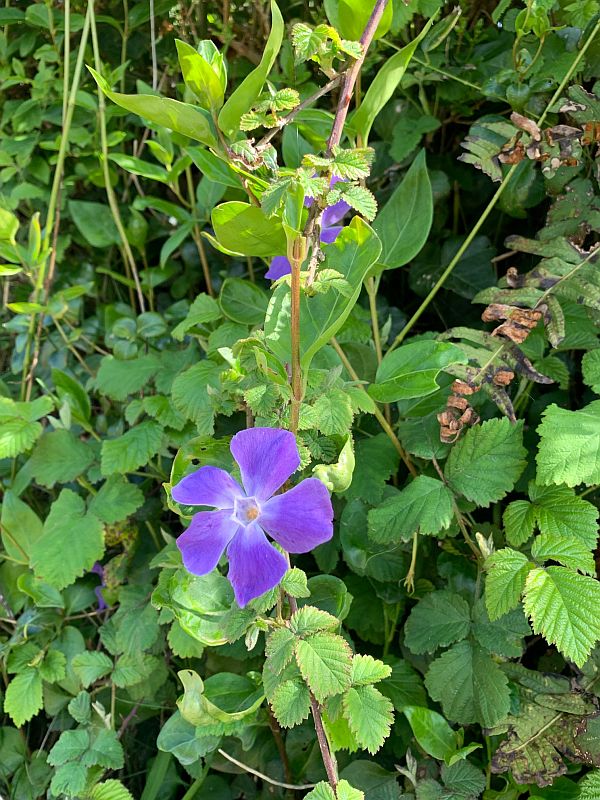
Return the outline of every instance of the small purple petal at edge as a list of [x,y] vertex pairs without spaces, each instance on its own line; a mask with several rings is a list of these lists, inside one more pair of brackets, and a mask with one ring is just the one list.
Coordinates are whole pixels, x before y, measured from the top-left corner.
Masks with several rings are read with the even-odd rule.
[[258,522],[263,529],[289,553],[304,553],[331,539],[333,534],[333,510],[329,493],[323,483],[315,478],[307,478],[287,492],[274,496],[263,505]]
[[223,552],[241,527],[232,519],[230,510],[200,512],[195,514],[189,526],[183,534],[178,537],[177,545],[182,555],[185,568],[193,574],[201,576],[211,572],[217,565]]
[[211,466],[204,466],[185,477],[172,488],[172,497],[178,503],[185,505],[200,505],[218,508],[232,508],[236,497],[243,496],[243,491],[237,482],[226,472],[219,468]]
[[249,602],[275,587],[281,580],[286,572],[288,567],[286,558],[269,542],[258,524],[254,523],[239,531],[230,544],[227,553],[230,562],[228,578],[233,587],[236,601],[241,608]]
[[291,432],[276,428],[256,427],[240,431],[232,438],[230,446],[232,455],[240,467],[242,482],[248,496],[254,496],[260,502],[264,502],[274,494],[299,467],[300,459],[295,437]]
[[291,273],[291,265],[289,260],[284,256],[276,256],[271,260],[269,268],[264,277],[271,280],[277,280],[286,275]]

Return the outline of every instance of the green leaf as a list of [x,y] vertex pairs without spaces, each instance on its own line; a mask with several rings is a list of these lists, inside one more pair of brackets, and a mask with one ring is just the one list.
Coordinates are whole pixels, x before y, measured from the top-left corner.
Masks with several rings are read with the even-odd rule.
[[215,389],[219,388],[219,378],[222,368],[216,365],[212,361],[206,360],[196,364],[178,375],[172,386],[172,398],[174,406],[187,418],[193,420],[202,434],[211,435],[213,431],[214,413],[213,406],[208,392],[209,388]]
[[90,800],[134,800],[133,796],[125,786],[118,780],[114,779],[110,779],[94,785],[89,795]]
[[[377,260],[380,252],[380,242],[370,227],[358,217],[354,217],[349,225],[345,226],[333,244],[324,246],[325,260],[321,268],[333,269],[342,274],[352,289],[348,296],[332,290],[309,297],[303,293],[300,301],[301,361],[303,370],[307,371],[314,356],[337,332],[346,320],[360,293],[363,281],[373,263]],[[283,282],[275,289],[268,308],[265,323],[266,343],[283,363],[291,363],[290,302],[290,286]]]
[[183,341],[186,333],[198,325],[202,325],[219,320],[221,317],[221,311],[217,302],[215,299],[206,294],[202,293],[195,298],[185,319],[181,322],[172,330],[172,337],[178,341]]
[[105,482],[97,493],[92,498],[88,510],[104,523],[111,524],[122,521],[133,514],[144,502],[144,494],[138,486],[128,481],[125,477],[117,475],[111,475]]
[[343,779],[338,782],[335,795],[329,783],[322,782],[318,783],[308,794],[306,794],[304,800],[364,800],[364,793],[350,785],[346,780]]
[[415,706],[406,706],[403,710],[408,720],[418,744],[430,755],[436,759],[448,761],[456,751],[458,742],[456,733],[451,729],[447,721],[438,713],[427,708]]
[[100,89],[110,99],[115,103],[126,110],[136,114],[153,124],[162,126],[201,142],[209,147],[218,145],[210,115],[204,110],[183,102],[160,96],[143,94],[129,95],[112,91],[107,81],[92,68],[88,67]]
[[227,278],[223,283],[219,299],[219,303],[223,312],[227,317],[235,322],[255,326],[263,323],[269,300],[268,295],[254,283],[238,278]]
[[337,461],[329,464],[319,464],[313,467],[313,472],[314,476],[323,482],[330,492],[342,493],[348,490],[352,481],[355,464],[354,445],[352,437],[349,433],[346,437],[346,441],[339,454]]
[[550,644],[554,644],[563,655],[581,667],[585,662],[600,636],[600,583],[593,578],[573,572],[565,567],[553,566],[544,569],[540,568],[532,569],[527,578],[525,590],[525,610],[531,620],[533,629],[536,634],[541,633]]
[[305,683],[299,679],[283,681],[276,688],[272,698],[271,704],[275,717],[281,725],[287,728],[291,728],[307,719],[310,713],[310,693]]
[[1,512],[1,530],[2,541],[6,554],[17,562],[28,565],[32,546],[42,534],[43,528],[42,522],[30,506],[19,499],[13,491],[7,490],[3,496]]
[[487,573],[485,588],[485,600],[488,613],[491,620],[496,620],[517,606],[525,587],[525,582],[532,565],[524,554],[509,548],[505,548],[495,552],[484,562]]
[[339,389],[332,389],[320,395],[312,407],[314,414],[314,426],[325,435],[345,435],[353,423],[353,411],[348,394]]
[[450,766],[442,765],[441,776],[445,786],[449,790],[454,793],[454,797],[458,797],[462,800],[470,800],[481,797],[486,785],[486,778],[482,771],[467,761],[463,760],[455,763]]
[[432,224],[433,214],[433,198],[431,185],[425,159],[425,150],[422,150],[415,160],[399,185],[375,219],[374,228],[382,243],[382,251],[380,262],[386,269],[396,268],[408,263],[420,252],[426,241]]
[[54,404],[49,397],[38,398],[36,401],[19,403],[5,397],[0,397],[0,459],[14,457],[29,450],[42,433],[42,426],[37,420],[51,412]]
[[408,662],[394,657],[386,657],[386,663],[390,665],[392,669],[390,677],[384,680],[379,687],[382,692],[390,698],[396,710],[403,710],[407,706],[422,705],[426,704],[426,696],[420,675],[416,671]]
[[571,411],[552,404],[546,408],[542,415],[542,421],[537,430],[540,437],[540,441],[537,458],[537,480],[542,485],[564,483],[571,487],[581,484],[594,485],[600,483],[600,400],[596,400],[578,411]]
[[596,394],[600,394],[600,349],[594,349],[584,354],[582,361],[582,365],[583,379],[585,384],[591,387]]
[[95,381],[95,388],[100,392],[115,400],[123,401],[130,395],[147,388],[149,382],[160,369],[160,362],[154,354],[149,354],[129,360],[120,360],[111,355],[103,357]]
[[49,649],[42,662],[38,667],[42,679],[50,683],[58,682],[64,679],[66,674],[66,656],[59,650]]
[[169,173],[165,168],[158,165],[124,153],[113,153],[108,156],[109,160],[115,163],[123,169],[132,174],[147,178],[151,180],[167,183],[169,182]]
[[241,83],[231,95],[219,113],[218,122],[219,128],[226,134],[230,136],[239,129],[241,117],[246,112],[254,105],[261,92],[279,51],[283,40],[284,26],[283,18],[276,3],[271,0],[271,29],[260,63]]
[[69,483],[74,480],[86,470],[94,459],[93,451],[88,444],[78,438],[68,430],[60,429],[44,434],[38,442],[32,454],[29,466],[34,479],[41,485],[51,488],[57,483]]
[[578,570],[589,575],[595,575],[596,568],[593,555],[588,547],[579,539],[574,538],[566,539],[559,534],[553,533],[540,534],[534,541],[531,550],[533,558],[540,563],[547,561],[555,561],[574,570]]
[[309,605],[305,605],[292,615],[290,622],[290,630],[296,635],[301,636],[327,630],[333,630],[339,626],[339,620],[331,614]]
[[[198,99],[201,106],[209,111],[217,112],[223,105],[226,82],[221,80],[218,70],[192,46],[176,38],[176,45],[179,62],[185,83]],[[222,66],[222,57],[216,52],[215,58]]]
[[449,525],[453,516],[452,494],[442,481],[421,474],[398,494],[394,494],[379,506],[368,513],[369,536],[376,542],[383,543],[409,541],[416,530],[425,535],[434,535]]
[[372,192],[365,187],[357,185],[347,185],[339,190],[340,196],[346,203],[369,221],[373,220],[377,213],[377,202]]
[[11,718],[15,725],[19,728],[37,714],[41,709],[43,704],[42,691],[42,678],[38,670],[34,668],[28,668],[14,677],[7,686],[4,698],[4,710]]
[[386,403],[427,396],[437,391],[440,387],[436,380],[440,372],[449,365],[466,362],[466,357],[461,349],[453,345],[433,340],[423,340],[404,345],[385,355],[377,371],[376,380],[368,389],[369,393],[375,400]]
[[117,473],[123,474],[134,471],[148,463],[159,451],[162,443],[163,433],[161,426],[152,421],[144,421],[116,439],[106,439],[102,441],[101,458],[101,472],[104,477]]
[[378,682],[390,677],[392,670],[390,666],[376,659],[369,655],[359,655],[353,655],[351,681],[353,686],[360,686]]
[[360,746],[366,749],[373,754],[379,750],[390,732],[394,719],[392,702],[374,687],[369,685],[365,685],[349,689],[344,696],[344,713],[351,730]]
[[296,641],[296,635],[286,627],[274,630],[269,636],[266,643],[266,653],[269,663],[269,668],[278,675],[293,658]]
[[323,702],[326,698],[344,691],[350,687],[352,658],[350,648],[343,638],[329,632],[320,632],[298,642],[296,648],[296,657],[299,669],[312,692],[319,702]]
[[107,769],[122,769],[124,762],[123,748],[117,737],[117,731],[101,728],[92,739],[89,750],[83,755],[82,762],[85,766],[94,766],[98,765]]
[[598,509],[591,503],[576,495],[573,490],[563,486],[539,486],[532,482],[529,486],[529,493],[534,507],[538,525],[541,532],[545,534],[555,534],[566,539],[575,537],[589,549],[595,549],[598,535]]
[[306,598],[310,596],[310,592],[307,583],[307,577],[305,573],[297,567],[293,567],[287,571],[281,583],[282,590],[292,597],[299,598]]
[[502,499],[513,487],[525,465],[526,451],[522,444],[523,421],[513,424],[506,418],[488,420],[480,426],[469,429],[464,437],[452,448],[445,467],[445,476],[454,490],[483,507],[488,507],[490,503]]
[[[344,38],[358,41],[361,37],[375,6],[375,0],[339,0],[337,8],[337,19],[331,22],[340,32]],[[385,8],[374,35],[374,39],[379,39],[387,33],[392,23],[392,9],[388,4]]]
[[212,212],[211,219],[215,237],[219,244],[230,252],[246,256],[268,258],[273,256],[285,254],[287,249],[287,242],[284,230],[280,220],[274,217],[268,217],[260,207],[240,201],[228,201],[217,206]]
[[352,125],[364,142],[367,142],[371,128],[379,113],[391,98],[400,82],[419,43],[428,32],[432,24],[432,20],[429,20],[415,39],[392,56],[387,59],[374,78],[363,98],[360,106],[351,119]]
[[533,535],[536,524],[536,516],[534,507],[528,501],[522,500],[516,500],[507,505],[503,515],[503,520],[506,538],[511,545],[517,547],[523,544]]
[[405,625],[405,642],[408,648],[415,654],[432,653],[440,647],[445,647],[466,637],[470,631],[471,621],[469,605],[460,595],[446,590],[432,592],[424,597],[412,610]]
[[89,723],[91,716],[91,697],[89,693],[82,690],[70,701],[67,707],[69,713],[77,723]]
[[113,670],[113,662],[111,658],[104,653],[96,651],[85,651],[74,656],[71,662],[71,666],[84,688],[88,687],[96,681],[108,674]]
[[48,755],[48,763],[53,766],[59,766],[70,761],[78,760],[87,750],[89,746],[89,731],[82,729],[68,730],[61,733],[59,738],[51,749]]
[[519,658],[523,651],[523,637],[531,635],[531,629],[521,606],[512,610],[496,621],[490,621],[484,601],[480,599],[474,605],[472,614],[473,618],[472,634],[480,645],[490,653],[510,658]]
[[63,589],[92,568],[95,562],[102,558],[104,551],[103,527],[94,515],[86,512],[84,501],[74,492],[68,489],[63,489],[58,498],[52,505],[44,524],[42,536],[33,544],[31,551],[31,567],[38,578],[59,589]]
[[507,678],[495,661],[477,645],[465,640],[456,644],[433,662],[430,666],[425,679],[425,684],[432,699],[440,702],[445,715],[451,720],[464,724],[476,722],[485,727],[490,727],[498,723],[510,710],[510,694]]
[[399,461],[399,455],[386,434],[382,433],[369,438],[361,439],[355,443],[355,467],[352,477],[352,482],[344,495],[348,502],[358,498],[362,498],[372,504],[380,502],[387,482],[397,470]]
[[69,797],[77,797],[81,795],[85,789],[87,781],[87,768],[82,764],[70,762],[57,768],[53,776],[50,786],[50,789],[55,798],[65,794]]
[[600,770],[594,770],[586,775],[579,783],[580,791],[578,800],[596,800],[600,795]]
[[77,200],[68,200],[69,214],[83,239],[94,248],[106,248],[122,243],[109,206],[101,203]]

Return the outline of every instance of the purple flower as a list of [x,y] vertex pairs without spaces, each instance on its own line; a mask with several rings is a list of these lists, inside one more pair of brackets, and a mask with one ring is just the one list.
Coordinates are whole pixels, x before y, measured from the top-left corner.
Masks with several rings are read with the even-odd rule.
[[[320,241],[325,244],[330,244],[334,242],[341,231],[343,226],[337,225],[351,208],[345,201],[341,200],[324,210],[322,218],[320,237]],[[276,280],[284,276],[291,273],[291,265],[286,256],[276,256],[271,260],[269,268],[264,277],[272,280]],[[330,183],[330,187],[341,180],[334,176]],[[306,207],[312,205],[313,200],[309,197],[305,202]]]
[[283,494],[274,494],[299,467],[300,459],[294,435],[288,431],[272,428],[251,428],[237,433],[231,440],[231,452],[240,469],[243,487],[224,470],[207,465],[182,479],[172,490],[173,500],[184,505],[212,506],[218,510],[196,512],[187,530],[177,540],[186,570],[198,576],[213,571],[225,549],[230,562],[228,578],[233,587],[236,600],[240,607],[274,587],[280,582],[288,567],[287,559],[267,540],[266,533],[288,552],[303,553],[330,539],[333,533],[333,511],[328,491],[317,478],[307,478]]

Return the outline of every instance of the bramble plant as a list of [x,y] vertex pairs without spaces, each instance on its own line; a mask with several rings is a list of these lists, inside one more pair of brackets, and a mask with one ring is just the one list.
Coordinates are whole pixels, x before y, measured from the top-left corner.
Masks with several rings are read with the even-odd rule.
[[600,4],[594,0],[463,0],[453,9],[439,0],[326,0],[323,6],[269,3],[66,0],[0,8],[0,252],[5,311],[0,389],[1,546],[0,551],[0,795],[11,800],[169,800],[306,797],[310,800],[593,800],[600,797],[600,591],[596,566],[600,477],[600,183]]

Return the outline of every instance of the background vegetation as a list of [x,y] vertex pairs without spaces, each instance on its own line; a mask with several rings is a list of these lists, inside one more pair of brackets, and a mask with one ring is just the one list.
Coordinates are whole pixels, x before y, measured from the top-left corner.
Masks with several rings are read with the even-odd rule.
[[[0,571],[0,795],[13,800],[66,797],[96,800],[297,797],[381,800],[559,800],[600,798],[600,594],[595,561],[600,477],[600,281],[595,252],[600,226],[597,149],[600,138],[600,9],[597,0],[461,1],[455,8],[438,0],[378,2],[379,25],[369,30],[370,0],[211,2],[204,0],[54,2],[8,3],[0,10],[0,264],[4,299],[0,381],[0,473],[2,484]],[[255,424],[295,430],[305,475],[318,475],[332,492],[337,524],[332,542],[294,560],[281,588],[237,609],[223,567],[200,579],[185,573],[175,541],[191,513],[170,498],[170,487],[201,464],[231,468],[230,435]],[[351,207],[335,245],[319,246],[321,210],[343,198]],[[289,255],[299,269],[273,287],[264,275],[272,257]],[[352,88],[350,115],[345,119],[342,86]]]

